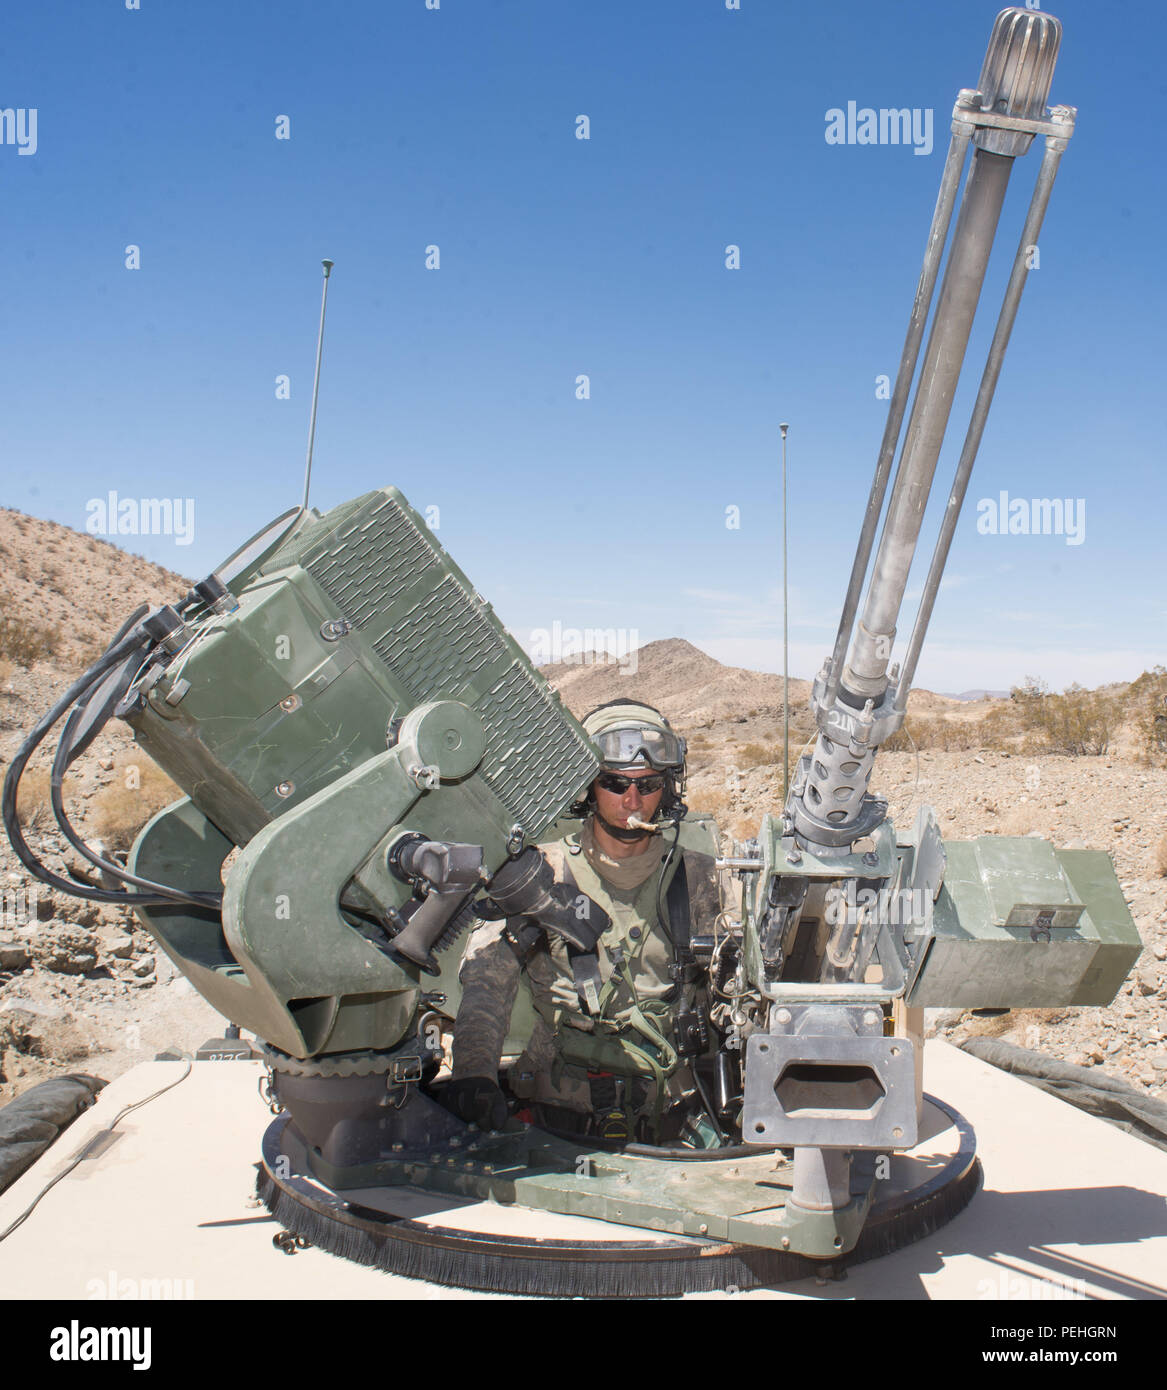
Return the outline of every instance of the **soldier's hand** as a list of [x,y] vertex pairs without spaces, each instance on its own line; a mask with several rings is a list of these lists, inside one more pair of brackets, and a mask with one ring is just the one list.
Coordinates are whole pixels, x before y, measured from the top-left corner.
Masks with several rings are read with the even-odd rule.
[[501,1129],[507,1118],[507,1106],[504,1094],[496,1082],[484,1077],[470,1077],[450,1082],[446,1087],[443,1096],[443,1105],[465,1122],[475,1124],[484,1131]]

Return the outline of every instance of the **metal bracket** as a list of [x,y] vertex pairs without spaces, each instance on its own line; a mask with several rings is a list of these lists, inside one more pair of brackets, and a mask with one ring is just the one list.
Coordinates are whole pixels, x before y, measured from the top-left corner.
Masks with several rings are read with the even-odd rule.
[[1037,120],[1008,116],[983,109],[980,105],[984,95],[974,89],[961,89],[952,113],[954,124],[988,127],[1045,136],[1069,139],[1074,131],[1077,107],[1059,105],[1050,109],[1050,120]]
[[775,1010],[774,1023],[780,1031],[751,1036],[746,1045],[743,1142],[798,1147],[903,1150],[917,1143],[914,1048],[907,1038],[882,1036],[882,1012],[872,1007],[825,1008],[817,1004],[803,1004]]

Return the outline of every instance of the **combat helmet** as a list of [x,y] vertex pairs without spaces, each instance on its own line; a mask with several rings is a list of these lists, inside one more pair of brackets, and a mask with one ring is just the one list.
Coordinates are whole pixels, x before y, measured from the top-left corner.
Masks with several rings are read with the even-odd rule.
[[[602,768],[616,770],[649,767],[665,775],[665,787],[656,818],[681,819],[687,810],[682,801],[685,786],[687,745],[685,739],[674,731],[666,717],[656,708],[643,702],[626,698],[607,702],[590,711],[581,722],[600,755]],[[594,808],[594,795],[591,786],[571,810],[578,815],[588,815]]]

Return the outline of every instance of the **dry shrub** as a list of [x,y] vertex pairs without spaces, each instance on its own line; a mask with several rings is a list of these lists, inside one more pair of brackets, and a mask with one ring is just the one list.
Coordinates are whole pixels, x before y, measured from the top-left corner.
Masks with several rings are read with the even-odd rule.
[[1014,806],[1001,817],[997,833],[1004,836],[1024,837],[1036,830],[1043,829],[1044,815],[1037,806],[1026,803]]
[[1143,754],[1147,761],[1155,765],[1160,765],[1167,761],[1167,667],[1157,666],[1150,671],[1144,672],[1131,684],[1126,693],[1125,702],[1127,716],[1132,719],[1138,732]]
[[42,582],[50,591],[68,599],[70,593],[69,572],[63,565],[55,562],[43,562],[42,567]]
[[1155,874],[1160,877],[1167,877],[1167,832],[1163,833],[1152,853],[1152,863]]
[[972,726],[977,731],[981,746],[988,748],[1008,748],[1016,742],[1020,729],[1020,723],[1017,711],[1012,702],[1003,702],[995,705]]
[[104,637],[92,635],[74,638],[73,646],[67,653],[60,653],[60,663],[72,670],[81,671],[92,665],[107,650],[107,643]]
[[89,829],[114,850],[128,850],[139,831],[153,815],[182,796],[182,790],[155,765],[143,756],[141,761],[129,762],[116,769],[114,779],[95,796],[92,803]]
[[0,595],[0,658],[7,658],[19,666],[27,668],[37,661],[54,654],[60,646],[61,634],[58,626],[47,627],[34,624],[18,617],[11,611],[7,595]]
[[703,812],[716,816],[724,812],[729,808],[731,800],[729,792],[725,787],[715,786],[704,789],[692,789],[686,799],[694,812]]
[[1072,685],[1061,696],[1047,696],[1037,707],[1043,717],[1041,727],[1047,738],[1052,751],[1076,755],[1102,756],[1108,751],[1111,739],[1121,720],[1120,701],[1101,692],[1087,690],[1078,685]]
[[[21,779],[17,799],[17,818],[24,831],[41,832],[54,823],[50,795],[50,775],[46,769],[27,769]],[[69,784],[66,780],[66,793]]]
[[[891,752],[908,752],[912,751],[915,736],[914,727],[916,722],[913,718],[909,725],[908,721],[898,730],[888,738],[884,742],[880,747],[882,751]],[[912,730],[912,738],[908,739],[909,726]],[[919,746],[917,741],[915,747]]]
[[1011,703],[1013,715],[1022,738],[1022,751],[1033,754],[1050,753],[1078,756],[1100,756],[1107,753],[1112,739],[1124,717],[1124,698],[1104,691],[1090,691],[1077,684],[1070,685],[1063,694],[1049,694],[1044,683],[1027,677],[1027,685],[1014,689]]
[[911,751],[913,747],[920,750],[965,751],[985,746],[985,738],[981,727],[982,721],[951,721],[941,714],[934,717],[914,716],[906,720],[904,726],[881,746],[888,751]]
[[[982,748],[1016,750],[1033,755],[1056,753],[1074,756],[1099,756],[1106,753],[1119,726],[1129,712],[1130,702],[1104,691],[1090,691],[1073,684],[1062,695],[1050,694],[1044,683],[1027,676],[1025,685],[1014,688],[1011,701],[998,703],[977,720],[955,719],[944,715],[908,717],[903,728],[882,745],[888,751],[908,751],[912,748],[945,751],[969,751]],[[1153,751],[1156,728],[1167,754],[1167,675],[1163,681],[1163,717],[1155,724],[1154,695],[1141,690],[1139,698],[1145,706],[1146,745]]]
[[692,791],[687,800],[693,811],[708,814],[714,818],[721,833],[740,840],[757,835],[758,817],[749,818],[742,816],[740,810],[734,811],[732,795],[726,787],[714,785],[704,790]]
[[767,765],[781,765],[781,750],[776,746],[768,747],[752,742],[740,748],[734,756],[733,760],[738,767],[746,768]]

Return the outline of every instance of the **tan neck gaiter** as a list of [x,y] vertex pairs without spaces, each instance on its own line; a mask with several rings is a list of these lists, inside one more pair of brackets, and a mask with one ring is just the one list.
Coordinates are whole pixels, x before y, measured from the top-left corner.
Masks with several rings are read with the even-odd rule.
[[640,888],[660,865],[661,857],[652,842],[643,853],[623,859],[613,858],[596,843],[590,816],[580,832],[580,846],[590,865],[600,877],[617,889],[627,892]]

